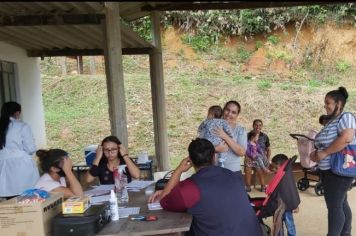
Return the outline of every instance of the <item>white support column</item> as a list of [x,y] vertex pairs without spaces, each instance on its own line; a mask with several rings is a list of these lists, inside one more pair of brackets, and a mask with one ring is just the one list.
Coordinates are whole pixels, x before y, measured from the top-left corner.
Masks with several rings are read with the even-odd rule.
[[152,32],[154,49],[153,48],[149,55],[150,63],[151,90],[152,96],[153,122],[154,120],[155,147],[155,153],[157,161],[157,166],[159,171],[166,170],[170,169],[170,165],[168,153],[168,142],[167,125],[165,103],[164,81],[163,70],[161,39],[160,28],[160,12],[152,12],[151,15]]
[[112,134],[117,136],[124,145],[128,148],[128,143],[127,122],[126,113],[125,94],[123,73],[122,56],[121,35],[119,7],[119,2],[105,2],[105,15],[104,34],[106,38],[104,41],[105,61],[109,107],[109,112]]

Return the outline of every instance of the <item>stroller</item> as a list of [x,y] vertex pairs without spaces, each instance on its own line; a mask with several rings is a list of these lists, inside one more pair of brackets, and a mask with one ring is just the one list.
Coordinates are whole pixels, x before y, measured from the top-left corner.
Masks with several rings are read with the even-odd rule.
[[[300,202],[299,194],[297,189],[295,185],[295,181],[294,176],[292,171],[293,167],[293,164],[297,158],[297,156],[293,156],[292,158],[285,162],[283,164],[279,169],[268,185],[266,191],[267,197],[261,197],[251,198],[249,195],[250,202],[256,212],[256,214],[264,231],[265,235],[274,235],[283,229],[282,221],[282,217],[285,210],[294,210],[299,206]],[[263,219],[270,216],[274,216],[273,225],[273,230],[267,225],[263,223]]]
[[[314,139],[316,135],[316,131],[310,130],[308,135],[296,134],[290,134],[290,136],[297,140],[298,151],[300,156],[300,162],[304,175],[301,179],[299,179],[297,183],[297,188],[301,191],[305,191],[311,186],[309,182],[317,182],[314,186],[314,190],[317,196],[322,196],[324,193],[324,189],[322,183],[319,169],[316,162],[311,161],[309,155],[314,149]],[[308,178],[308,175],[317,176],[317,179]]]

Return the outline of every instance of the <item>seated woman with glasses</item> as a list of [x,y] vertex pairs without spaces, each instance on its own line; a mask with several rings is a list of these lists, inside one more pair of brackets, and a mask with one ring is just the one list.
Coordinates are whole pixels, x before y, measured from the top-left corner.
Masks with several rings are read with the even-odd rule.
[[45,150],[41,149],[36,152],[36,154],[39,158],[40,167],[44,173],[40,178],[36,184],[35,188],[44,190],[50,192],[59,192],[63,193],[65,198],[73,196],[83,195],[82,187],[72,171],[72,162],[69,158],[67,152],[61,149],[53,149]]
[[134,178],[139,178],[140,174],[140,170],[131,159],[128,154],[128,152],[125,147],[116,136],[108,136],[102,140],[102,143],[98,147],[96,151],[96,156],[93,162],[92,166],[86,174],[85,179],[88,183],[93,181],[98,176],[100,184],[114,184],[114,180],[113,173],[115,168],[118,168],[119,165],[126,165],[124,172],[127,176],[129,182],[131,181],[131,177]]

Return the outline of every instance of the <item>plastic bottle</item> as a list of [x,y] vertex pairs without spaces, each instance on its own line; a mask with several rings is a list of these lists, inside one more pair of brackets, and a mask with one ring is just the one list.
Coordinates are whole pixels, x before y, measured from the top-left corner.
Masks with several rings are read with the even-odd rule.
[[120,219],[119,218],[118,205],[116,196],[113,190],[111,190],[110,195],[110,207],[111,219],[112,221],[116,221]]
[[123,171],[126,166],[124,165],[123,165],[119,167],[120,186],[120,200],[119,198],[120,203],[128,203],[129,199],[129,197],[127,187],[128,182],[127,177],[127,175],[123,173]]
[[121,187],[120,180],[120,176],[118,168],[114,168],[113,173],[114,183],[115,187],[115,191],[117,195],[118,195],[118,194],[120,191]]

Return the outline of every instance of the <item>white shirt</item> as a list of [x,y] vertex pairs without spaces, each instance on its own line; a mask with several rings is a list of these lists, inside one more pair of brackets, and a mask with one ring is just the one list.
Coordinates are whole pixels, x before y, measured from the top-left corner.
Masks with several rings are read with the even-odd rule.
[[61,177],[59,181],[54,180],[48,173],[44,173],[46,174],[43,174],[35,186],[35,188],[47,191],[48,192],[49,192],[59,187],[67,187],[66,182],[64,177]]
[[0,150],[0,197],[12,196],[21,194],[25,190],[34,187],[39,178],[39,172],[36,163],[33,159],[32,156],[36,150],[36,147],[33,135],[29,125],[19,120],[17,120],[11,117],[6,136],[6,143],[4,148]]

